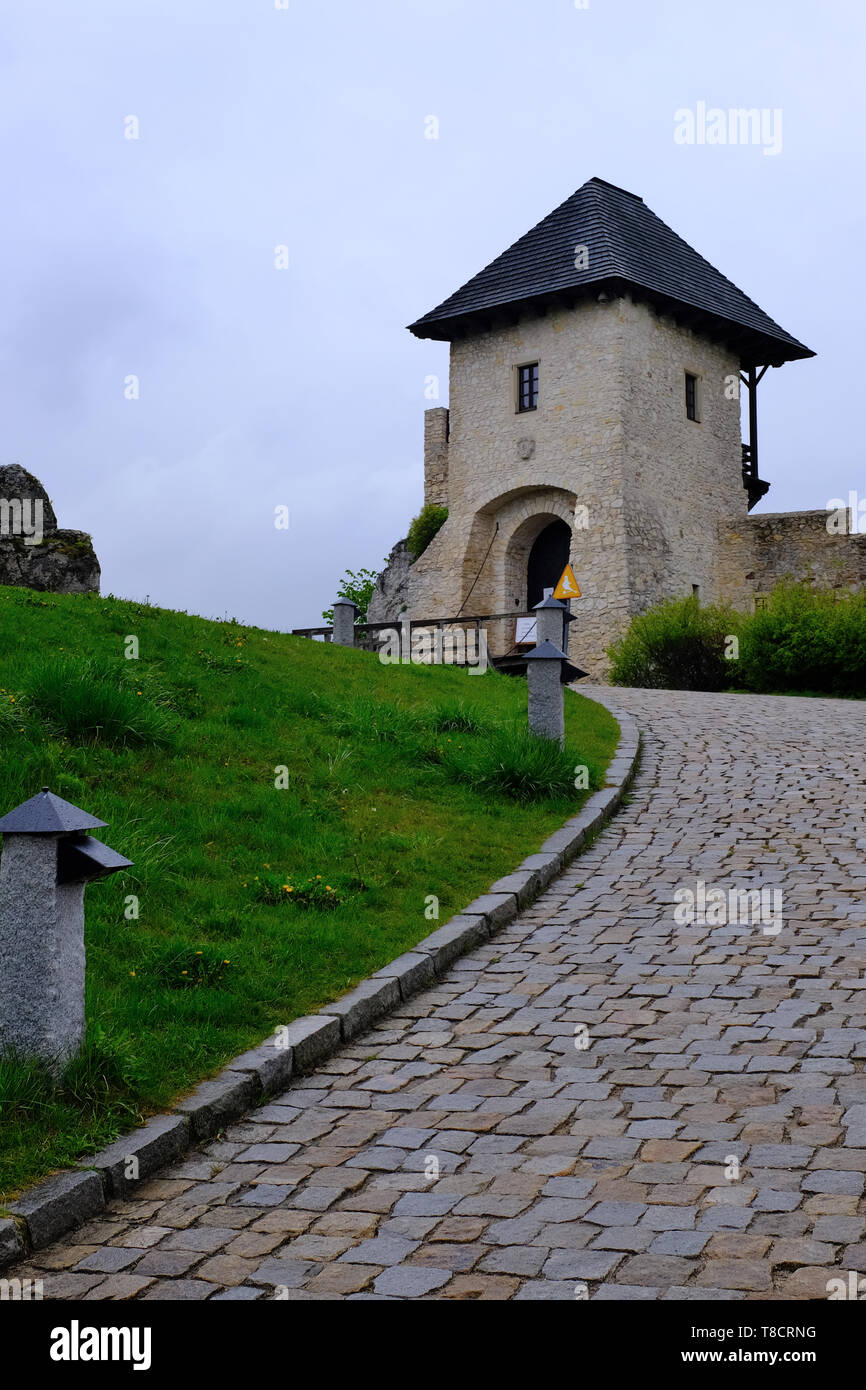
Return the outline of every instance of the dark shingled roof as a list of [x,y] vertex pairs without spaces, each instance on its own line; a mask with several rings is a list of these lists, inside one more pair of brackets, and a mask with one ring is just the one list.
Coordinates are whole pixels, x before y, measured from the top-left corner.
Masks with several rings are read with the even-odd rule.
[[102,827],[107,824],[44,788],[43,790],[5,815],[0,821],[0,834],[20,833],[52,835]]
[[[547,308],[569,306],[604,289],[613,294],[629,292],[738,352],[744,366],[766,362],[775,365],[816,354],[790,335],[661,220],[637,196],[598,178],[591,178],[566,201],[442,304],[409,326],[417,337],[447,340],[512,320],[521,312],[539,312]],[[588,269],[575,269],[575,246],[588,247]]]

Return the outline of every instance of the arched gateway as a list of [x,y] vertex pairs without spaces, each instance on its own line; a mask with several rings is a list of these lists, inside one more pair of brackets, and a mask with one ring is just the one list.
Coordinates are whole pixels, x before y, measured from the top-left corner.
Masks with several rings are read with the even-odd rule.
[[529,553],[527,569],[527,605],[530,610],[543,599],[545,589],[554,588],[569,561],[571,545],[571,531],[564,521],[556,520],[546,525],[536,538]]

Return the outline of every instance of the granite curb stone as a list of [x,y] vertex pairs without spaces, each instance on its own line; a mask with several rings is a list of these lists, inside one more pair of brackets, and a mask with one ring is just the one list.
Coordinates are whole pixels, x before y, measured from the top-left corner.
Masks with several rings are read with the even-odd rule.
[[[160,1114],[148,1120],[143,1127],[121,1138],[81,1164],[81,1169],[94,1170],[101,1176],[107,1195],[121,1197],[134,1190],[138,1181],[153,1174],[173,1160],[182,1156],[188,1147],[190,1138],[190,1118],[185,1115]],[[132,1179],[125,1177],[129,1158],[137,1159],[137,1176]]]
[[105,1208],[105,1196],[100,1175],[91,1171],[70,1171],[48,1179],[23,1196],[9,1208],[13,1216],[21,1217],[26,1223],[29,1243],[35,1250],[47,1246],[72,1227],[102,1213]]

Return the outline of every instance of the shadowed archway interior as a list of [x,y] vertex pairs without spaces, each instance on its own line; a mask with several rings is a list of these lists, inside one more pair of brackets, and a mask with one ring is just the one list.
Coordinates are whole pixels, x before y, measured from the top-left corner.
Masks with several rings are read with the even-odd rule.
[[530,550],[527,568],[527,602],[530,609],[542,600],[545,588],[553,588],[557,583],[565,567],[569,562],[571,539],[571,529],[563,520],[554,520],[540,532]]

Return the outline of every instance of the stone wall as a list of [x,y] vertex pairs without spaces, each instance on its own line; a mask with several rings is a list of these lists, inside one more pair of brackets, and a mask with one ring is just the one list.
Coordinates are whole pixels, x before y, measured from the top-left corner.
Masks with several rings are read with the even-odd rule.
[[79,531],[60,529],[46,490],[34,476],[17,464],[0,467],[0,585],[21,586],[43,591],[66,593],[99,593],[100,567],[89,535]]
[[[740,401],[725,385],[738,380],[739,360],[729,351],[656,314],[650,307],[622,300],[619,311],[627,325],[622,350],[627,384],[624,413],[625,507],[630,615],[640,614],[661,601],[698,592],[703,602],[719,601],[719,560],[718,519],[722,516],[747,521],[749,501],[742,480]],[[698,421],[688,419],[685,408],[685,372],[698,377]]]
[[806,581],[818,589],[857,590],[866,587],[866,535],[840,535],[827,531],[828,513],[825,509],[793,513],[752,515],[736,521],[723,520],[719,525],[720,543],[719,593],[722,601],[747,612],[754,606],[754,597],[767,594],[782,580]]
[[424,425],[424,505],[448,506],[449,409],[441,407],[425,410]]

